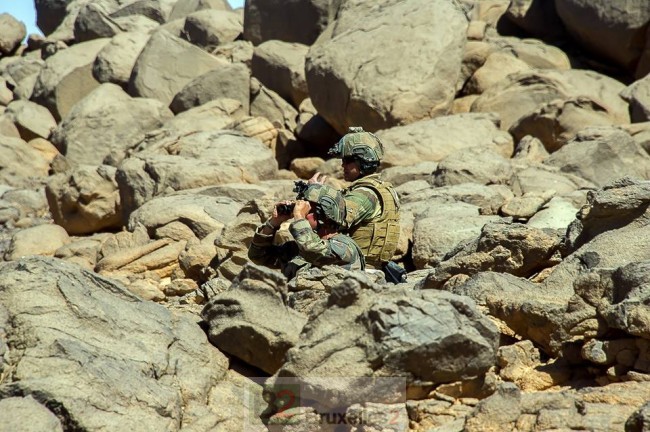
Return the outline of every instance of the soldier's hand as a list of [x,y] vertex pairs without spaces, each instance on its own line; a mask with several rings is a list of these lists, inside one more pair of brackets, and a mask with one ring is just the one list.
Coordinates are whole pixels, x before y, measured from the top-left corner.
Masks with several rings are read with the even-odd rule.
[[275,204],[273,208],[272,215],[270,219],[270,223],[276,227],[278,227],[284,222],[292,217],[291,212],[287,213],[282,213],[278,211],[278,205],[291,205],[294,201],[284,200],[286,201],[281,201]]
[[309,184],[324,184],[328,177],[326,175],[322,175],[320,172],[316,172],[308,181]]
[[300,200],[296,201],[295,206],[293,212],[293,217],[296,219],[304,219],[310,211],[311,210],[311,206],[309,202],[303,200]]

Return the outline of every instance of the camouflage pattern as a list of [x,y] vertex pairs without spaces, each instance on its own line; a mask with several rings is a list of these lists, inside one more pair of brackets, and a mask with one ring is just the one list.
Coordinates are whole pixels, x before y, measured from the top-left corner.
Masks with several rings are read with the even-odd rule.
[[344,224],[346,213],[345,201],[341,192],[334,188],[326,185],[318,184],[310,184],[302,194],[301,199],[317,204],[316,209],[319,218],[325,217],[339,226]]
[[396,193],[390,183],[381,181],[377,173],[357,179],[344,191],[347,213],[345,228],[347,232],[358,245],[366,259],[367,264],[376,268],[381,268],[382,263],[389,261],[396,251],[400,233],[399,214],[400,203]]
[[281,245],[273,245],[274,235],[266,235],[262,233],[263,225],[257,229],[249,248],[248,256],[254,263],[271,267],[279,267],[284,275],[290,279],[294,277],[298,272],[314,267],[321,267],[327,265],[338,265],[349,270],[362,270],[366,267],[364,259],[359,248],[349,236],[342,234],[336,234],[327,239],[321,239],[304,218],[292,222],[289,229],[294,239]]
[[349,133],[342,137],[339,141],[333,148],[329,150],[329,154],[339,158],[354,157],[359,161],[361,170],[364,175],[375,171],[384,155],[384,150],[382,142],[374,134],[365,131],[360,127],[349,127]]

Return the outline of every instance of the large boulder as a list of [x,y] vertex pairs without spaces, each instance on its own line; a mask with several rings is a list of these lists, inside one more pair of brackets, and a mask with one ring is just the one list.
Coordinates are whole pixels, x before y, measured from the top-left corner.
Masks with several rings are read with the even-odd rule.
[[36,81],[31,99],[35,102],[47,107],[58,121],[65,117],[71,110],[74,105],[99,85],[92,75],[93,64],[100,51],[111,39],[98,39],[87,42],[77,44],[67,49],[58,52],[46,60],[45,66],[40,72]]
[[110,38],[123,31],[122,27],[110,17],[108,12],[101,4],[87,3],[82,6],[77,15],[74,24],[74,37],[76,41],[81,42],[102,38]]
[[[116,430],[177,431],[195,426],[198,430],[206,430],[217,424],[228,425],[233,414],[224,410],[228,359],[208,343],[205,334],[196,324],[196,319],[173,313],[164,307],[142,299],[128,292],[124,285],[56,259],[32,258],[2,265],[0,273],[0,328],[9,340],[16,341],[8,347],[9,364],[4,365],[5,371],[11,370],[0,386],[0,399],[31,396],[42,405],[54,410],[60,421],[68,427],[87,430]],[[236,429],[231,423],[227,428]]]
[[194,12],[207,9],[224,10],[229,11],[231,8],[227,0],[177,0],[174,4],[168,19],[170,21],[181,19]]
[[542,105],[535,111],[518,119],[509,130],[517,142],[527,135],[537,138],[542,142],[547,151],[552,152],[556,151],[576,136],[578,132],[590,126],[606,126],[615,124],[616,120],[609,114],[607,110],[590,98],[582,96],[576,98],[558,99]]
[[41,70],[44,66],[44,62],[42,59],[29,56],[23,57],[15,57],[13,61],[4,68],[3,75],[7,82],[14,86],[13,93],[16,99],[30,99],[38,76]]
[[[133,96],[138,96],[157,99],[168,106],[175,95],[186,85],[195,78],[223,65],[224,61],[220,60],[201,49],[163,30],[154,32],[139,56],[134,67],[129,83],[129,93]],[[173,57],[174,61],[170,61]]]
[[513,167],[510,159],[507,159],[489,149],[482,149],[476,147],[466,150],[456,151],[438,163],[436,170],[432,173],[432,177],[431,181],[434,186],[443,186],[456,185],[469,182],[487,185],[490,184],[507,184],[513,173]]
[[179,113],[204,104],[212,100],[225,98],[239,101],[245,113],[249,111],[250,91],[250,70],[243,64],[237,63],[223,65],[208,72],[192,80],[179,91],[174,97],[170,105],[170,109],[175,113]]
[[164,238],[169,231],[182,229],[198,239],[202,239],[211,233],[222,230],[224,226],[233,220],[242,205],[229,197],[213,197],[197,194],[185,193],[162,197],[158,197],[144,204],[132,213],[129,218],[127,227],[132,231],[139,226],[145,227],[151,238]]
[[79,102],[53,133],[52,141],[71,163],[96,165],[102,163],[106,157],[112,153],[123,153],[144,139],[146,133],[163,125],[164,121],[174,116],[169,109],[157,100],[142,98],[132,98],[117,85],[105,82]]
[[86,165],[51,176],[45,190],[53,220],[70,234],[77,235],[93,233],[105,229],[116,229],[121,227],[121,217],[119,195],[115,178],[116,168],[108,166],[90,166]]
[[650,179],[650,157],[636,141],[626,132],[616,128],[603,127],[601,128],[588,128],[581,132],[570,142],[544,160],[545,164],[559,168],[562,172],[572,174],[587,180],[599,186],[603,186],[617,179],[626,175],[634,176],[643,179]]
[[53,224],[43,224],[21,230],[15,233],[12,237],[7,251],[3,258],[8,261],[14,261],[26,256],[40,255],[47,256],[53,256],[57,249],[70,242],[70,238],[67,232],[60,226]]
[[450,203],[438,202],[434,207],[436,211],[430,210],[416,215],[413,231],[413,241],[412,256],[415,266],[419,269],[439,264],[448,254],[457,249],[458,246],[473,240],[479,236],[485,224],[501,220],[498,216],[484,216],[479,214],[479,207],[461,202],[454,202]]
[[480,272],[493,271],[512,274],[519,277],[527,278],[544,269],[556,264],[559,259],[560,236],[547,233],[539,229],[516,223],[489,223],[484,225],[479,236],[474,243],[445,260],[432,272],[428,275],[421,287],[440,289],[450,279],[459,275],[472,276]]
[[[341,7],[335,24],[311,47],[306,60],[306,77],[311,99],[320,114],[340,133],[345,133],[349,126],[363,125],[367,130],[374,131],[446,114],[450,110],[455,94],[454,87],[459,77],[466,35],[467,19],[457,4],[446,0],[390,0],[377,7],[373,2],[347,2]],[[388,46],[386,40],[392,41]]]
[[221,350],[237,357],[271,374],[276,372],[284,362],[286,352],[297,344],[300,333],[307,320],[305,316],[288,307],[286,279],[278,272],[254,265],[247,264],[228,290],[213,297],[202,311],[203,320],[207,324],[209,340]]
[[4,115],[12,119],[18,130],[22,139],[28,141],[37,138],[42,138],[47,139],[56,127],[56,122],[51,113],[45,108],[31,101],[19,100],[12,102],[8,105]]
[[124,32],[116,35],[98,54],[93,66],[93,76],[101,83],[109,82],[120,85],[126,89],[134,66],[138,57],[149,39],[149,35],[135,32]]
[[378,131],[377,135],[385,145],[385,155],[382,161],[384,167],[410,165],[425,161],[439,161],[453,153],[469,148],[488,149],[495,150],[505,157],[510,157],[514,147],[511,135],[499,129],[497,118],[486,114],[459,114],[427,120],[422,120],[411,124]]
[[510,4],[504,16],[509,20],[528,33],[535,37],[546,40],[551,40],[555,41],[567,35],[564,26],[559,17],[556,10],[555,1],[525,0],[513,0]]
[[192,13],[186,17],[182,34],[184,38],[191,43],[209,52],[213,51],[216,47],[233,41],[241,35],[243,29],[240,15],[234,12],[211,9],[205,9]]
[[50,167],[49,161],[37,150],[29,145],[21,139],[16,137],[8,137],[0,134],[0,183],[12,186],[18,186],[25,180],[29,178],[42,178],[47,177]]
[[626,87],[622,83],[606,76],[590,70],[536,70],[510,75],[500,82],[490,87],[473,102],[471,112],[494,112],[498,114],[501,120],[501,128],[507,130],[521,118],[532,113],[543,105],[558,99],[567,99],[584,96],[592,100],[608,114],[616,124],[622,124],[629,123],[629,106],[619,94]]
[[643,417],[638,421],[634,410],[642,416],[646,415],[639,409],[646,403],[650,388],[647,382],[624,382],[600,386],[587,386],[576,389],[572,388],[549,392],[530,392],[522,391],[513,383],[503,383],[493,395],[480,401],[471,411],[463,416],[460,429],[469,432],[478,432],[502,430],[517,430],[518,426],[538,418],[545,430],[588,430],[596,432],[619,431],[635,432],[648,430],[643,423]]
[[[630,72],[634,73],[647,41],[646,36],[647,26],[650,19],[650,4],[642,0],[563,0],[555,2],[557,12],[569,33],[581,46],[597,55],[611,60],[624,67]],[[649,70],[645,70],[640,77],[646,74]]]
[[[458,381],[482,375],[495,363],[498,335],[496,328],[488,318],[480,314],[471,300],[440,291],[417,291],[397,289],[382,289],[372,284],[365,276],[351,274],[344,281],[331,287],[329,296],[313,310],[309,321],[302,331],[298,344],[287,353],[286,362],[271,381],[294,376],[305,391],[316,396],[316,401],[329,407],[347,406],[355,401],[391,403],[404,394],[377,391],[382,377],[393,377],[402,383],[402,390],[432,384]],[[376,379],[375,385],[370,385],[369,377]]]
[[76,0],[35,0],[34,3],[36,11],[36,23],[42,32],[46,35],[48,35],[55,31],[63,21],[66,15],[68,5]]
[[185,136],[171,142],[168,147],[141,153],[123,161],[118,170],[117,177],[123,211],[126,216],[146,202],[156,196],[166,195],[176,191],[221,184],[242,182],[253,183],[274,177],[277,172],[277,164],[271,150],[258,140],[245,137],[231,131],[210,131],[197,133]]
[[311,45],[334,17],[340,3],[334,0],[253,0],[245,2],[244,17],[244,38],[256,45],[269,40],[279,40],[287,42],[294,42]]
[[294,107],[299,107],[302,101],[308,97],[308,93],[305,75],[305,60],[308,50],[308,45],[271,40],[263,43],[255,48],[251,66],[252,75],[260,81],[263,85],[277,93],[286,100],[291,102]]
[[0,35],[0,55],[11,55],[20,45],[20,44],[26,35],[26,28],[25,24],[18,20],[8,13],[2,13],[0,16],[0,27],[3,31]]

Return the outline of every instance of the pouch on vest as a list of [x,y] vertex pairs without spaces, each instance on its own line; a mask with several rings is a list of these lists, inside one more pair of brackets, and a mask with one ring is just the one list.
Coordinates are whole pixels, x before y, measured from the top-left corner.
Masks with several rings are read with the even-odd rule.
[[382,270],[385,275],[386,281],[391,282],[395,284],[400,283],[406,283],[407,279],[407,274],[406,270],[393,261],[387,261],[382,266]]

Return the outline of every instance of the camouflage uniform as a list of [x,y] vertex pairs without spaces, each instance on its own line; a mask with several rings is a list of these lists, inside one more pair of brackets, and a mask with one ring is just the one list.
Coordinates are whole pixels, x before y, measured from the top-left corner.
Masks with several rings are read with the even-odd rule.
[[[358,245],[346,234],[337,233],[326,239],[322,239],[311,227],[308,221],[304,219],[294,220],[290,225],[289,230],[294,239],[281,245],[273,245],[274,234],[266,235],[262,233],[263,225],[257,228],[249,249],[248,257],[255,263],[270,266],[279,266],[285,276],[292,279],[300,270],[328,265],[338,265],[349,270],[364,270],[365,262]],[[334,222],[339,226],[343,223],[345,215],[345,203],[340,192],[328,186],[320,185],[311,185],[302,198],[315,204],[318,219],[322,221],[326,218]]]
[[359,162],[362,175],[343,191],[347,212],[344,229],[360,247],[368,265],[378,268],[390,260],[396,251],[400,233],[399,214],[400,203],[391,183],[381,181],[378,174],[374,174],[383,155],[383,146],[380,140],[374,135],[359,128],[350,128],[350,133],[346,134],[329,153],[342,157],[353,157]]

